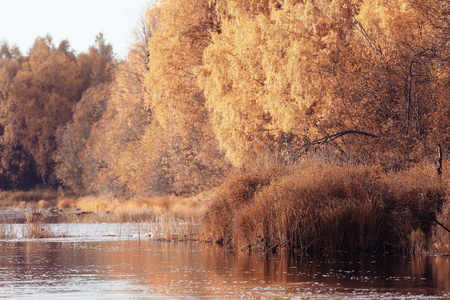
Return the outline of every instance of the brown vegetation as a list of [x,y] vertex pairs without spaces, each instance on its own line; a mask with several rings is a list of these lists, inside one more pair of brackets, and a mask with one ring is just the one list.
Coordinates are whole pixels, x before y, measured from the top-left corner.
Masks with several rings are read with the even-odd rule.
[[33,215],[28,215],[26,221],[24,228],[23,226],[23,231],[22,236],[25,238],[47,238],[56,237],[55,233],[51,230],[51,228],[48,223],[44,222],[42,215],[35,215],[31,214]]
[[348,251],[352,252],[393,251],[402,251],[419,246],[427,250],[433,238],[436,223],[432,222],[443,209],[447,191],[444,183],[440,181],[432,167],[417,167],[404,171],[393,173],[385,173],[380,167],[354,165],[350,163],[341,164],[317,159],[305,159],[293,166],[269,166],[265,169],[250,170],[228,178],[218,191],[217,196],[206,214],[202,230],[202,239],[221,243],[236,249],[261,249],[275,251],[286,249],[305,251]]
[[18,207],[24,209],[28,206],[33,205],[38,206],[39,201],[43,200],[46,202],[41,202],[41,206],[46,206],[51,203],[55,203],[58,197],[57,193],[53,191],[49,190],[37,190],[23,191],[0,191],[0,207],[3,208],[14,207]]
[[[8,222],[23,223],[38,220],[42,223],[55,222],[150,222],[165,220],[177,222],[184,221],[199,223],[203,217],[212,194],[205,192],[195,196],[189,197],[165,196],[160,197],[120,199],[103,196],[87,196],[81,197],[73,196],[58,196],[57,193],[46,190],[35,190],[31,191],[9,192],[3,191],[0,196],[0,208],[13,210],[17,216],[14,220],[9,220],[14,216],[8,217]],[[0,215],[0,223],[5,221]]]
[[[450,228],[450,201],[447,200],[443,206],[441,214],[439,214],[437,219],[440,223],[444,225],[446,229],[441,226],[435,226],[428,250],[433,253],[450,254],[450,232],[448,231]],[[447,198],[448,200],[448,195]]]

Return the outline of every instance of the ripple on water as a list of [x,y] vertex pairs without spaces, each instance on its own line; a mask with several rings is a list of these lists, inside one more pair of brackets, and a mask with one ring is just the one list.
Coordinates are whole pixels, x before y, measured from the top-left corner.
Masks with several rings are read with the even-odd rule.
[[35,240],[24,239],[19,237],[13,240],[0,242],[0,298],[80,299],[105,298],[117,299],[180,298],[226,298],[231,299],[243,297],[247,299],[301,299],[307,297],[317,299],[343,299],[347,298],[368,299],[380,298],[395,299],[432,299],[450,297],[450,257],[423,257],[419,259],[399,257],[356,257],[316,258],[305,256],[276,255],[260,253],[229,252],[209,244],[194,242],[181,242],[177,243],[157,242],[142,238],[142,224],[135,228],[132,224],[54,224],[52,230],[67,233],[72,237]]

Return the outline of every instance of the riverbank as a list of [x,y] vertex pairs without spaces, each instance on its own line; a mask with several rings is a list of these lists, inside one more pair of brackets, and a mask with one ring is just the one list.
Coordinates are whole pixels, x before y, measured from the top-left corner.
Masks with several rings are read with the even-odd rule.
[[[5,192],[0,193],[0,222],[8,224],[15,223],[121,223],[158,222],[167,226],[185,222],[201,225],[199,240],[221,244],[230,249],[241,250],[280,252],[288,251],[299,252],[398,253],[419,253],[450,254],[450,234],[446,229],[450,228],[450,210],[447,165],[441,177],[431,165],[423,165],[397,172],[387,172],[376,166],[367,166],[318,160],[305,160],[292,165],[270,163],[237,172],[226,178],[221,186],[206,193],[187,198],[172,196],[150,198],[118,199],[104,197],[77,197],[49,191]],[[171,228],[164,233],[170,240]]]
[[211,193],[205,193],[188,198],[172,196],[145,198],[119,199],[105,196],[90,196],[78,197],[74,195],[60,195],[57,191],[41,190],[33,190],[31,191],[4,191],[0,193],[0,222],[7,223],[23,223],[33,220],[37,220],[49,223],[80,222],[84,223],[101,222],[151,222],[162,219],[169,219],[177,221],[191,221],[200,222],[204,215],[211,197]]
[[[54,231],[50,225],[64,225],[70,227],[70,224],[118,224],[135,224],[134,227],[141,228],[141,234],[142,238],[164,241],[175,241],[198,240],[202,218],[207,208],[208,194],[206,193],[188,198],[172,196],[149,198],[117,199],[111,198],[105,196],[99,197],[88,196],[84,197],[76,197],[72,195],[60,195],[56,192],[45,190],[34,190],[30,191],[0,192],[0,239],[43,238],[54,238],[61,237],[59,231]],[[66,233],[64,237],[69,237]]]

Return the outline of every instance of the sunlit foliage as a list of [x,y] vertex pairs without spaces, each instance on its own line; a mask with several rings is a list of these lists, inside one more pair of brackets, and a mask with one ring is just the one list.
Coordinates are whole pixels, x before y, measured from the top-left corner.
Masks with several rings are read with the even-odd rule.
[[423,160],[430,160],[438,143],[446,150],[450,146],[449,73],[450,4],[443,0],[250,0],[161,0],[152,6],[137,25],[136,36],[125,59],[117,63],[111,46],[100,35],[87,53],[75,54],[66,40],[56,47],[50,37],[38,38],[26,56],[4,42],[0,51],[0,183],[2,188],[18,188],[37,184],[62,185],[78,193],[109,193],[122,196],[170,194],[189,195],[217,186],[233,167],[241,168],[270,155],[277,156],[286,162],[294,161],[301,145],[322,137],[349,130],[369,133],[379,138],[368,140],[366,136],[345,135],[329,144],[327,150],[337,156],[379,164],[387,170],[403,169]]
[[151,26],[154,34],[149,41],[149,61],[145,84],[148,94],[146,105],[152,111],[153,117],[152,123],[145,135],[145,150],[150,155],[155,167],[155,189],[165,192],[169,191],[178,194],[189,194],[217,184],[227,168],[208,121],[209,116],[205,103],[205,98],[202,90],[198,87],[195,72],[202,64],[203,51],[211,42],[211,34],[219,30],[214,8],[206,0],[198,1],[177,1],[162,1],[158,7],[148,12],[148,20],[156,20]]
[[[239,1],[214,1],[218,8],[221,31],[213,35],[213,42],[204,50],[204,63],[199,74],[199,82],[207,98],[207,107],[212,110],[211,118],[216,136],[234,164],[239,165],[254,156],[259,157],[266,150],[276,151],[286,135],[294,134],[312,139],[342,130],[355,129],[374,133],[382,137],[381,141],[370,146],[359,140],[356,147],[357,153],[363,143],[365,154],[382,149],[398,156],[400,160],[419,160],[440,140],[430,139],[436,131],[433,122],[443,109],[437,105],[448,100],[447,93],[442,88],[447,82],[448,19],[449,5],[444,1],[366,1],[334,0],[312,1],[252,1],[245,5]],[[339,145],[340,151],[355,151],[355,146],[347,143]]]
[[57,162],[56,173],[58,178],[66,187],[70,187],[75,192],[82,193],[87,189],[83,181],[83,176],[92,168],[97,164],[91,157],[85,155],[87,143],[91,136],[91,131],[94,124],[99,121],[106,109],[108,99],[110,95],[110,83],[112,79],[112,71],[114,64],[113,54],[111,45],[106,43],[102,35],[98,35],[95,46],[91,46],[87,54],[83,54],[78,57],[78,63],[80,67],[80,72],[84,80],[83,84],[89,87],[83,94],[82,99],[73,106],[73,114],[72,118],[66,125],[59,128],[56,137],[58,147],[55,156]]

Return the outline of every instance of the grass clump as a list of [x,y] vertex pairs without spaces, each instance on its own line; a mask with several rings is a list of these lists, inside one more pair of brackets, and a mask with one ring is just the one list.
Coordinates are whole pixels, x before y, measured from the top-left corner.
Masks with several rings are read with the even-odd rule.
[[334,251],[367,252],[402,251],[417,247],[424,247],[428,245],[434,229],[434,220],[441,211],[444,203],[445,193],[444,185],[430,169],[417,167],[406,171],[395,173],[384,173],[380,168],[372,166],[360,166],[308,159],[290,167],[282,166],[275,167],[269,166],[256,172],[244,172],[228,179],[218,190],[216,197],[205,216],[201,235],[203,240],[220,242],[231,248],[240,249],[263,249],[271,251],[286,249],[301,251]]

